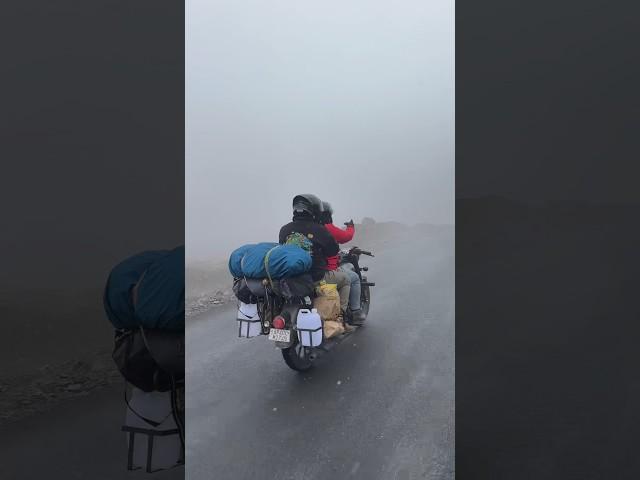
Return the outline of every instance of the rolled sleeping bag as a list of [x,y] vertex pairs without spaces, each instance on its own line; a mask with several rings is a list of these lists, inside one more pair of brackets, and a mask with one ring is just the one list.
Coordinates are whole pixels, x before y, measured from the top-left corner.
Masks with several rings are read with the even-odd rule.
[[121,262],[112,269],[106,283],[103,299],[103,304],[107,317],[116,329],[135,329],[141,326],[146,328],[177,331],[184,330],[184,246],[171,250],[147,251],[132,256]]
[[228,266],[229,270],[231,274],[234,278],[241,278],[244,276],[242,271],[242,267],[241,265],[242,259],[247,252],[257,245],[255,244],[245,244],[232,252],[229,259]]
[[242,258],[241,265],[242,276],[247,278],[260,279],[267,278],[267,274],[264,261],[266,255],[269,251],[278,245],[277,243],[269,242],[255,244],[252,248],[248,249]]
[[272,279],[277,279],[295,277],[307,272],[311,269],[312,261],[311,254],[297,245],[279,245],[270,250],[265,257],[265,269],[268,275]]

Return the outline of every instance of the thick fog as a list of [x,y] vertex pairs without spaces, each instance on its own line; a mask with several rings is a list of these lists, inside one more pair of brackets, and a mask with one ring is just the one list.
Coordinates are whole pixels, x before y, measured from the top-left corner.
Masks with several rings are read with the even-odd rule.
[[291,219],[291,198],[298,193],[313,193],[333,204],[335,223],[368,216],[380,221],[454,223],[454,2],[442,0],[386,2],[372,0],[307,2],[293,1],[228,1],[189,0],[186,4],[186,240],[188,258],[225,258],[229,251],[242,243],[275,240],[280,227]]

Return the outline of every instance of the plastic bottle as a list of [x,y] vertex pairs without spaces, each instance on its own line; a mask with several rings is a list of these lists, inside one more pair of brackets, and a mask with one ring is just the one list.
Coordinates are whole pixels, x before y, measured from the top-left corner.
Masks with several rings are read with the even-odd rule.
[[297,316],[297,320],[298,338],[303,346],[312,347],[316,347],[321,345],[323,336],[321,317],[315,308],[313,309],[300,309]]

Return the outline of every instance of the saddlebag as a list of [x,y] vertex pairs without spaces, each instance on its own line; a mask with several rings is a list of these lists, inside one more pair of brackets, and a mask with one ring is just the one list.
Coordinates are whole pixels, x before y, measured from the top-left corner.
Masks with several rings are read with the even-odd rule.
[[273,280],[272,288],[275,293],[287,299],[297,298],[312,297],[314,296],[314,283],[310,274],[306,273],[295,277],[279,279],[281,280]]
[[262,298],[266,296],[265,286],[262,281],[257,279],[234,278],[233,291],[235,295],[241,302],[250,304],[251,303],[256,303],[258,298]]
[[[271,290],[277,295],[288,299],[310,297],[314,297],[314,283],[311,275],[307,273],[295,277],[279,279],[273,279],[271,283]],[[256,303],[258,299],[266,296],[267,292],[266,288],[269,284],[267,280],[239,278],[234,278],[233,291],[238,300],[245,303]]]
[[164,392],[171,390],[173,383],[184,382],[185,348],[185,338],[183,332],[173,332],[158,330],[139,330],[117,331],[112,357],[118,369],[124,378],[131,384],[145,392],[159,391]]

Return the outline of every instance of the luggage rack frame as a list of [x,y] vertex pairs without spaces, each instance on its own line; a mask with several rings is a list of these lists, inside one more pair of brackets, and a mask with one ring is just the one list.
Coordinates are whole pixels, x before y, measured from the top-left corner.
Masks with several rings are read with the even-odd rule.
[[[249,335],[251,324],[256,323],[260,323],[261,325],[261,320],[259,317],[256,319],[249,320],[247,319],[237,319],[238,324],[239,322],[238,333],[238,337],[241,338],[252,338]],[[242,336],[243,323],[247,323],[246,328],[246,337]],[[265,335],[263,334],[261,329],[261,333],[257,336],[261,335]]]
[[[243,315],[246,318],[237,318],[238,326],[238,338],[254,338],[249,336],[249,334],[252,324],[259,323],[261,327],[259,335],[254,335],[257,336],[264,335],[264,332],[262,330],[262,320],[258,311],[254,316],[250,317],[239,309],[243,303],[239,300],[238,300],[238,313]],[[242,336],[243,330],[243,322],[246,322],[246,336],[244,337]],[[258,305],[254,303],[250,305]]]
[[[323,322],[321,322],[321,326],[315,329],[305,329],[299,328],[296,324],[295,330],[299,332],[307,332],[309,336],[310,345],[309,346],[305,346],[305,348],[317,348],[321,347],[324,341],[322,338],[319,345],[314,345],[313,340],[313,333],[320,331],[323,329]],[[300,342],[303,336],[302,334],[299,338]]]
[[159,471],[166,470],[179,466],[184,465],[184,449],[178,461],[173,467],[165,468],[152,469],[153,450],[154,440],[156,436],[160,437],[179,434],[179,429],[159,430],[161,431],[123,425],[121,431],[128,432],[129,438],[127,468],[130,471],[140,470],[143,467],[134,467],[133,463],[135,440],[135,435],[138,434],[147,435],[147,445],[146,468],[146,473],[154,473]]

